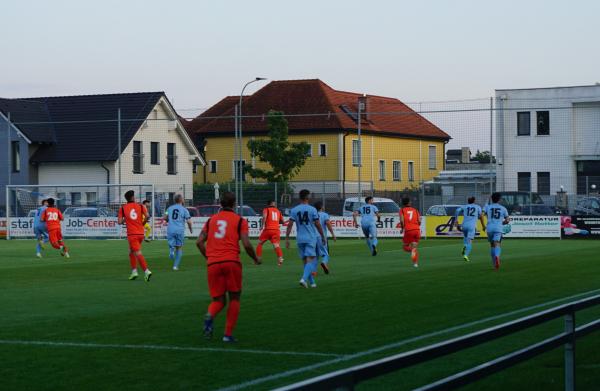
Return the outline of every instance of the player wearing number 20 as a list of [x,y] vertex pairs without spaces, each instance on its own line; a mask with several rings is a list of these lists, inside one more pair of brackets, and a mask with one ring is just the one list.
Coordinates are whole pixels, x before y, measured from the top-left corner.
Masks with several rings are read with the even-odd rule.
[[478,218],[481,222],[483,228],[485,231],[485,224],[483,219],[481,207],[477,204],[475,204],[475,197],[469,197],[467,205],[457,208],[455,218],[455,223],[458,229],[459,223],[458,219],[459,215],[463,215],[463,221],[460,227],[464,238],[463,240],[464,244],[462,252],[463,259],[468,262],[470,253],[472,249],[472,241],[475,239],[477,222]]
[[52,198],[47,198],[47,208],[42,212],[41,221],[46,223],[50,242],[53,248],[61,250],[61,255],[66,258],[70,258],[66,245],[64,244],[61,229],[61,222],[64,219],[62,214],[59,209],[55,207],[55,200]]
[[183,196],[180,194],[176,194],[174,198],[175,203],[168,208],[165,214],[165,219],[168,223],[167,230],[167,236],[169,248],[169,258],[174,261],[173,268],[174,271],[179,270],[179,267],[183,253],[183,247],[185,236],[185,224],[187,223],[190,233],[193,233],[190,213],[183,205]]
[[198,248],[207,261],[207,273],[209,293],[212,298],[204,323],[204,335],[207,339],[212,337],[213,331],[213,322],[218,313],[226,306],[226,293],[229,297],[229,303],[223,342],[235,342],[232,333],[237,322],[240,306],[240,298],[242,286],[242,265],[240,259],[240,250],[239,241],[241,240],[247,254],[253,259],[255,264],[260,264],[248,237],[248,224],[246,220],[234,212],[235,200],[235,195],[229,191],[222,194],[221,202],[222,210],[207,221],[196,243]]
[[509,224],[509,215],[507,209],[503,206],[499,204],[501,197],[501,193],[493,193],[491,197],[491,203],[485,205],[483,213],[487,216],[487,235],[491,247],[490,252],[493,265],[497,271],[500,266],[501,243],[503,232],[503,225]]
[[126,224],[127,236],[129,244],[129,253],[130,265],[132,270],[129,279],[134,280],[138,277],[137,264],[138,262],[144,271],[144,277],[146,282],[148,282],[152,274],[148,268],[147,263],[142,253],[141,249],[144,238],[144,224],[149,218],[149,214],[144,205],[135,202],[135,194],[133,190],[130,190],[125,193],[126,204],[122,205],[118,214],[118,224]]

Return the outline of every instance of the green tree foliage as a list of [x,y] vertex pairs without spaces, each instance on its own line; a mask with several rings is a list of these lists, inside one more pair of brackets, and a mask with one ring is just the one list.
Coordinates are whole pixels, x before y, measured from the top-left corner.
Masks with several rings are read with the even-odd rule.
[[[490,161],[490,152],[488,151],[484,151],[480,152],[478,149],[477,152],[473,158],[472,160],[476,161],[480,163],[489,163]],[[494,163],[496,162],[496,158],[492,155],[492,162]]]
[[287,182],[297,175],[307,159],[310,147],[308,143],[304,142],[296,143],[290,143],[288,139],[288,124],[282,112],[271,110],[268,114],[268,138],[263,140],[250,140],[247,144],[248,148],[255,157],[261,162],[267,163],[270,167],[270,170],[258,168],[253,168],[249,165],[245,165],[244,169],[251,177],[264,179],[270,182]]

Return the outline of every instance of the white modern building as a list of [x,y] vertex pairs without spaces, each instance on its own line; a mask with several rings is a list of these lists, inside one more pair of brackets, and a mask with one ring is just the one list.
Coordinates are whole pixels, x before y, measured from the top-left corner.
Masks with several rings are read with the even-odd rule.
[[501,191],[532,191],[544,196],[554,195],[562,189],[569,194],[587,194],[600,188],[600,84],[584,86],[518,89],[496,89],[496,138],[497,174],[497,189]]

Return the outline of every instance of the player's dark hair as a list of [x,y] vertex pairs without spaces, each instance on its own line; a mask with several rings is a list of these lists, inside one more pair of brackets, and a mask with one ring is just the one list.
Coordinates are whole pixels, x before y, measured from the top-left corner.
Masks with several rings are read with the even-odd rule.
[[501,194],[498,192],[496,192],[491,195],[492,202],[497,203],[499,202],[501,198]]
[[135,193],[133,190],[129,190],[124,194],[125,200],[129,202],[134,201]]
[[50,206],[50,207],[54,206],[55,202],[54,198],[48,198],[46,201],[48,202],[48,206]]
[[473,196],[468,198],[468,202],[469,204],[473,204],[475,201],[475,197]]
[[299,196],[301,200],[307,200],[309,199],[310,191],[306,189],[304,189],[299,192]]
[[318,210],[319,211],[323,209],[323,203],[322,201],[318,201],[313,204],[314,208]]
[[275,202],[275,201],[271,199],[269,200],[268,200],[266,205],[269,206],[272,204],[276,203]]
[[221,198],[220,203],[223,208],[228,208],[232,209],[234,207],[236,200],[235,194],[232,192],[223,192]]
[[371,196],[369,196],[365,198],[365,203],[369,203],[369,201],[370,201],[374,198]]
[[144,204],[150,204],[150,200],[147,199],[142,202]]
[[402,200],[402,205],[404,206],[408,206],[411,202],[410,198],[408,197],[403,197]]
[[45,202],[47,202],[47,199],[43,199],[41,202],[41,205],[44,205]]

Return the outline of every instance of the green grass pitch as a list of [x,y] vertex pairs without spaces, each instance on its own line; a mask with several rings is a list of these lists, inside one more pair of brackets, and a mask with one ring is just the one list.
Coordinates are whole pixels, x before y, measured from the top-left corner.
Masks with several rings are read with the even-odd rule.
[[[298,286],[301,268],[295,249],[286,250],[284,267],[278,268],[270,245],[266,245],[264,264],[256,267],[244,259],[244,287],[240,317],[235,334],[239,341],[234,347],[220,342],[225,313],[216,320],[215,340],[205,341],[202,337],[202,318],[208,303],[205,264],[191,240],[187,241],[180,272],[172,272],[164,240],[144,245],[144,252],[154,273],[152,282],[128,281],[129,269],[126,241],[69,241],[72,259],[64,261],[56,251],[46,248],[43,260],[34,258],[34,241],[0,241],[0,390],[142,390],[267,389],[418,347],[523,316],[559,304],[558,299],[600,293],[600,241],[538,240],[507,240],[503,243],[502,268],[497,273],[491,267],[487,242],[476,241],[470,263],[461,260],[461,240],[422,240],[420,269],[413,269],[398,239],[381,240],[377,258],[369,255],[363,240],[349,239],[332,243],[331,275],[318,275],[318,289],[303,289]],[[562,331],[562,319],[543,326],[362,384],[359,389],[411,389]],[[467,387],[473,390],[539,389],[554,390],[563,389],[562,349],[556,350]],[[599,389],[600,378],[600,332],[577,342],[577,374],[578,390]],[[600,316],[600,308],[578,314],[578,322],[589,321]],[[533,308],[488,320],[484,319],[533,306]]]

